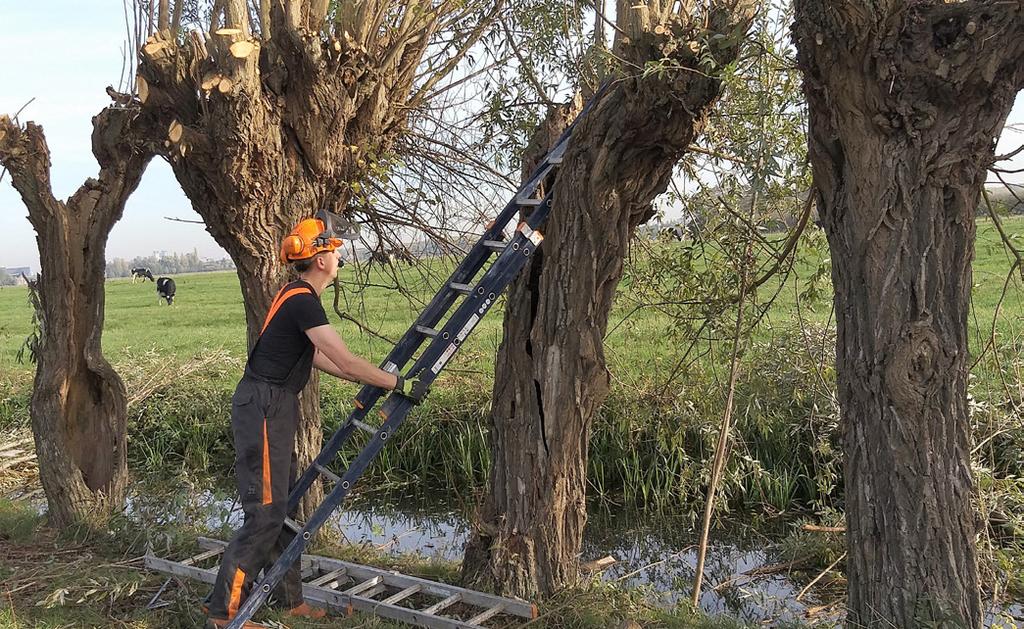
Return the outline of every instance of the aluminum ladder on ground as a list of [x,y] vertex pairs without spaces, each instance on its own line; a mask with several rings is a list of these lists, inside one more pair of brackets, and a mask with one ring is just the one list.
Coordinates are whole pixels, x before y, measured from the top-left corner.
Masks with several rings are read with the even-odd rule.
[[[326,557],[301,555],[304,600],[349,616],[355,610],[424,627],[439,629],[466,629],[483,627],[483,623],[499,615],[531,619],[537,616],[536,606],[524,601],[496,596],[425,579]],[[204,563],[219,559],[228,544],[220,540],[199,538],[198,545],[203,552],[178,562],[146,554],[145,566],[150,569],[211,584],[215,581],[219,565],[200,567]],[[459,610],[466,620],[442,616],[442,611]]]
[[[557,175],[574,128],[603,91],[603,87],[589,102],[484,233],[381,365],[382,369],[394,373],[402,371],[411,359],[414,364],[405,372],[408,382],[418,378],[428,385],[434,381],[479,322],[524,267],[543,239],[539,229],[550,213],[551,191],[542,196],[544,184]],[[383,422],[374,426],[367,421],[372,408],[389,392],[378,387],[364,386],[355,398],[355,408],[298,480],[289,497],[289,513],[295,508],[318,476],[335,484],[305,525],[287,522],[296,533],[295,538],[274,564],[255,585],[227,629],[240,629],[260,607],[294,562],[298,560],[312,537],[340,505],[370,463],[405,420],[414,404],[408,397],[393,393],[387,396],[379,412]],[[329,467],[348,438],[361,429],[373,435],[345,472],[336,475]],[[521,213],[530,213],[516,228],[511,238],[506,241],[504,228]],[[476,277],[493,255],[498,256],[478,281]],[[418,357],[413,356],[425,342],[429,344]],[[444,317],[459,300],[454,312],[442,323]]]

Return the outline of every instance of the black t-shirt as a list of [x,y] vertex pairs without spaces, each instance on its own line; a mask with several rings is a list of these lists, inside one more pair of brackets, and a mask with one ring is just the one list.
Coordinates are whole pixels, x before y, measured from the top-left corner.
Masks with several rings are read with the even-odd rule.
[[312,343],[305,333],[308,329],[328,324],[328,319],[319,298],[307,282],[299,280],[287,285],[280,294],[283,295],[294,289],[306,288],[310,291],[292,295],[282,303],[261,335],[249,358],[247,368],[258,378],[290,389],[297,393],[304,387],[310,376],[314,350]]

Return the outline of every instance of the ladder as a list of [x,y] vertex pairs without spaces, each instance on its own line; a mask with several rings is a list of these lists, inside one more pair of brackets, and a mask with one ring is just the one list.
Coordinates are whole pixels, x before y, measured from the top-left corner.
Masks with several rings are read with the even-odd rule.
[[[406,373],[406,380],[421,379],[429,386],[455,354],[475,327],[527,263],[544,238],[538,230],[551,212],[551,191],[541,197],[544,183],[557,174],[574,128],[604,90],[603,86],[589,101],[575,120],[485,231],[453,273],[382,363],[381,368],[392,373],[401,371],[425,342],[429,344]],[[263,572],[227,629],[240,629],[261,606],[292,565],[299,559],[312,537],[340,505],[370,463],[405,420],[415,402],[396,393],[389,394],[378,412],[382,422],[376,426],[367,422],[370,412],[388,391],[365,385],[355,397],[355,408],[298,480],[289,497],[288,512],[292,512],[317,477],[322,477],[335,485],[305,524],[285,522],[297,534],[274,565]],[[329,467],[348,438],[360,430],[370,433],[370,440],[342,474],[335,474]],[[522,212],[530,214],[519,223],[511,239],[505,239],[505,227]],[[498,256],[479,280],[475,279],[492,255]],[[442,319],[460,299],[458,306],[442,325]],[[428,610],[432,616],[440,613],[439,609]]]
[[[403,574],[326,557],[304,554],[300,557],[304,599],[348,616],[355,610],[424,627],[439,629],[465,629],[484,627],[483,623],[499,615],[531,619],[538,617],[537,607],[529,602],[497,596]],[[202,552],[181,561],[172,561],[147,553],[144,564],[147,568],[175,576],[190,578],[210,584],[215,583],[218,566],[202,567],[203,563],[218,559],[227,547],[227,542],[200,537],[197,542]],[[460,611],[464,619],[446,617],[440,613],[444,611]]]

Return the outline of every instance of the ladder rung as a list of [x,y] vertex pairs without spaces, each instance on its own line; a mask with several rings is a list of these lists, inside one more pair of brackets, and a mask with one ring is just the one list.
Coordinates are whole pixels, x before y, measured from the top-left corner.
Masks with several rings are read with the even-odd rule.
[[422,613],[427,614],[434,614],[460,601],[463,596],[459,593],[455,593],[447,598],[425,609],[421,610]]
[[344,592],[346,595],[358,595],[363,592],[378,585],[382,582],[383,578],[382,576],[375,576],[352,587]]
[[422,586],[418,584],[415,584],[381,601],[385,604],[394,604],[417,593],[422,590]]
[[544,201],[543,199],[532,198],[516,197],[516,204],[522,207],[537,207],[541,205]]
[[297,522],[290,518],[286,517],[284,521],[285,526],[286,526],[290,529],[297,534],[302,531],[302,526],[297,523]]
[[[309,585],[317,587],[326,587],[333,590],[338,584],[335,582],[341,577],[346,575],[348,569],[344,568],[341,568],[324,574],[309,582]],[[335,583],[331,585],[324,585],[332,582],[333,580]]]
[[386,590],[388,586],[382,583],[373,586],[373,587],[360,593],[359,596],[365,598],[372,598],[377,595],[380,594]]
[[325,467],[318,464],[314,463],[314,467],[318,470],[319,473],[330,480],[336,484],[340,482],[340,477],[335,474]]
[[378,430],[372,426],[361,421],[360,420],[352,419],[352,423],[357,427],[371,434],[375,434]]
[[453,282],[449,284],[451,289],[459,293],[467,295],[472,292],[472,285],[466,284]]
[[416,331],[428,336],[432,337],[436,337],[439,333],[436,329],[421,325],[414,326]]
[[503,611],[505,604],[500,603],[475,616],[467,621],[467,624],[472,625],[478,625]]
[[226,547],[216,548],[217,549],[208,550],[186,559],[181,562],[182,565],[192,565],[196,563],[219,555],[224,552]]
[[498,240],[485,240],[483,244],[485,248],[495,251],[501,251],[505,249],[508,243]]

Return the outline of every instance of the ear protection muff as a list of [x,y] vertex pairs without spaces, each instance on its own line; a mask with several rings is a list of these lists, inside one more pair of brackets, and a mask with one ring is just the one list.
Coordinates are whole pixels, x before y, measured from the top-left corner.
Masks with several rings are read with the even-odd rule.
[[286,237],[282,242],[280,257],[283,264],[287,264],[289,260],[289,256],[294,256],[299,254],[303,251],[304,245],[303,240],[298,236],[293,234]]

